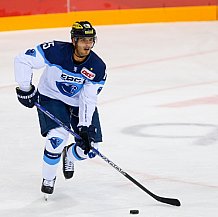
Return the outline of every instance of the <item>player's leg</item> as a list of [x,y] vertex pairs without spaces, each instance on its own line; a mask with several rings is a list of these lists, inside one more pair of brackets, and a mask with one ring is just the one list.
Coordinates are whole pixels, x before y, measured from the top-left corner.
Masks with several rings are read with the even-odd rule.
[[[84,150],[83,150],[78,146],[77,142],[75,142],[66,147],[64,151],[63,164],[63,172],[66,179],[68,179],[72,178],[74,171],[74,162],[92,158],[96,156],[96,154],[95,153],[91,151],[86,155],[84,154]],[[92,126],[93,124],[96,128],[96,132],[95,141],[93,144],[93,146],[97,149],[98,149],[98,145],[101,141],[102,143],[102,135],[101,128],[98,111],[97,108],[96,109],[93,115],[92,122]],[[73,129],[76,133],[78,133],[78,129],[77,127],[79,119],[78,118],[78,110],[75,108],[73,108],[71,118],[71,125]]]
[[42,192],[47,193],[53,193],[54,185],[54,181],[56,180],[56,176],[58,165],[60,161],[62,152],[68,140],[68,136],[69,136],[67,131],[60,127],[53,129],[49,131],[46,137],[45,147],[44,152],[43,160],[42,175],[43,179]]
[[[38,110],[39,119],[41,130],[41,134],[46,138],[43,159],[42,175],[43,179],[42,188],[41,187],[42,192],[50,194],[53,193],[54,185],[56,178],[56,174],[57,170],[60,160],[62,152],[68,140],[69,134],[66,130],[60,127],[53,121],[43,113]],[[40,95],[40,104],[53,114],[65,124],[70,127],[70,113],[67,105],[60,101],[56,100]]]

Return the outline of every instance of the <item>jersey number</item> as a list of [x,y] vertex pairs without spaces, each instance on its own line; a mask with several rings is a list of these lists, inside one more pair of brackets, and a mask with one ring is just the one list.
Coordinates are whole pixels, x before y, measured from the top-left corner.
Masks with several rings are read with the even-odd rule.
[[43,44],[43,48],[44,50],[50,48],[52,46],[54,46],[54,41],[52,42],[48,42]]

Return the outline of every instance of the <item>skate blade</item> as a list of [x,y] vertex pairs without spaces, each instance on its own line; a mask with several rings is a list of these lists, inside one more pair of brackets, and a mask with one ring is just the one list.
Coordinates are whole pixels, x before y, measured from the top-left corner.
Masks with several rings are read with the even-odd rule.
[[48,196],[49,198],[48,194],[45,193],[44,196],[44,200],[47,201],[48,201]]

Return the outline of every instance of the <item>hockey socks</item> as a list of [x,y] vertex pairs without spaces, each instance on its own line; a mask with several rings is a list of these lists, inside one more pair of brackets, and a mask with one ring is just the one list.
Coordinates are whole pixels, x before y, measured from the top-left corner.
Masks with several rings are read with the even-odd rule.
[[60,128],[57,128],[50,130],[46,138],[45,148],[43,158],[43,164],[42,175],[44,179],[49,180],[53,180],[56,176],[56,174],[59,161],[60,163],[61,154],[64,148],[69,136],[68,132],[64,130],[65,129],[58,127]]

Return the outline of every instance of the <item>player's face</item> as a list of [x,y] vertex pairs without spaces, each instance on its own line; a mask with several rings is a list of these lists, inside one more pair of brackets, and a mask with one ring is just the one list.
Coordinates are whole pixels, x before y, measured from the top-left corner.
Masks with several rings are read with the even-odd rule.
[[94,38],[92,37],[81,37],[83,38],[78,38],[77,42],[75,43],[74,39],[73,41],[75,48],[75,52],[77,56],[86,57],[90,52],[94,44]]

